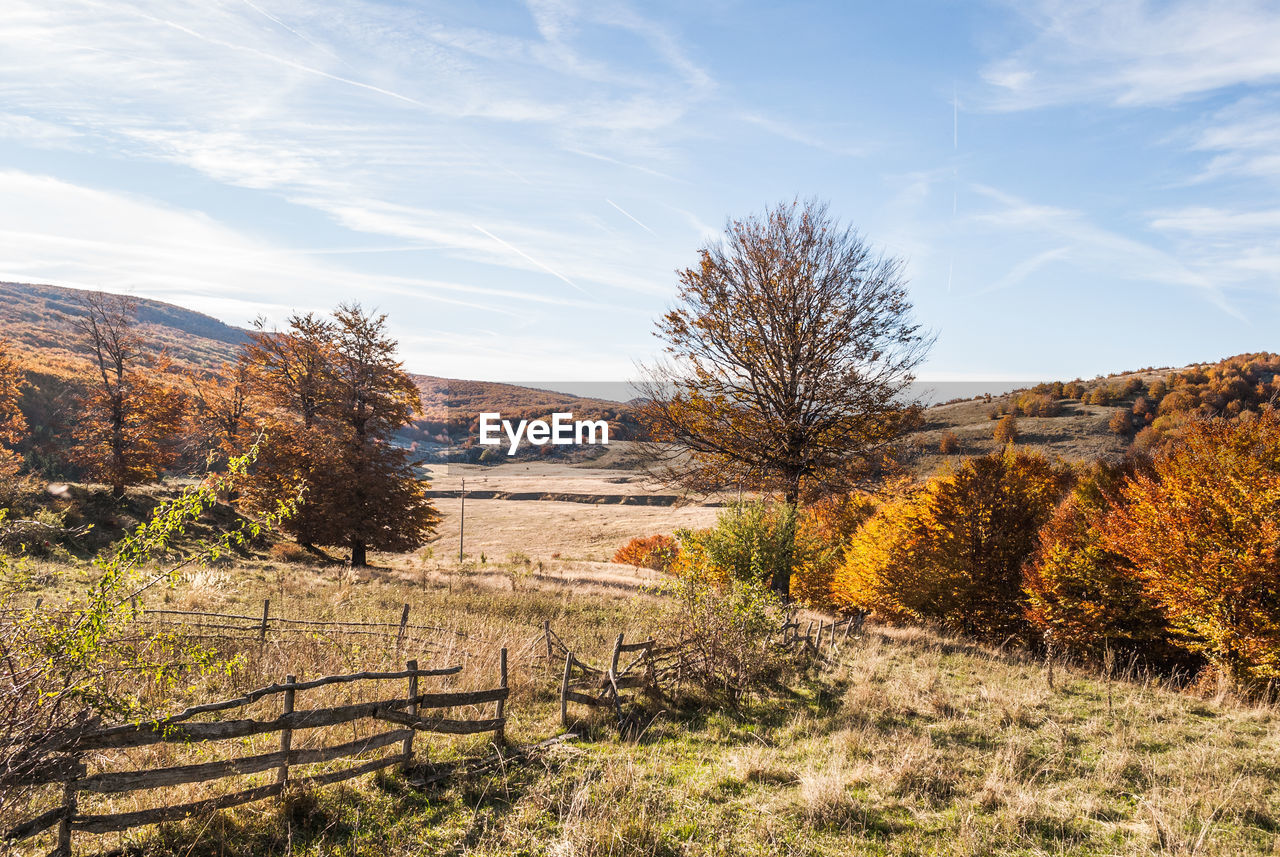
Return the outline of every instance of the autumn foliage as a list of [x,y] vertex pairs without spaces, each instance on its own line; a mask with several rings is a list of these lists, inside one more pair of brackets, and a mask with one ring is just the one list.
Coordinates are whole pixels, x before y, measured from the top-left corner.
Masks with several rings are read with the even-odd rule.
[[1070,483],[1070,471],[1041,457],[1010,448],[1001,453],[970,459],[949,475],[936,477],[920,488],[902,488],[898,497],[885,503],[852,539],[843,564],[833,576],[832,596],[840,606],[872,610],[890,619],[933,622],[956,631],[994,639],[1028,630],[1023,614],[1022,565],[1035,549],[1038,530],[1048,519]]
[[185,396],[164,381],[163,374],[166,364],[162,355],[148,354],[136,329],[136,304],[127,297],[89,292],[84,299],[85,314],[76,321],[95,366],[94,382],[79,398],[73,455],[89,476],[109,485],[115,497],[122,497],[127,486],[157,479],[181,452],[178,442],[184,425]]
[[836,571],[843,562],[845,549],[850,540],[875,509],[875,504],[863,495],[846,494],[827,497],[805,508],[798,517],[796,543],[790,593],[793,598],[814,607],[830,607],[832,581]]
[[258,329],[244,355],[267,409],[263,421],[268,440],[244,495],[251,508],[268,508],[301,491],[303,502],[284,526],[302,544],[349,548],[352,565],[364,566],[368,550],[406,551],[423,545],[434,530],[439,517],[426,495],[426,483],[417,478],[408,450],[392,442],[397,430],[410,424],[421,408],[417,389],[395,356],[396,344],[386,333],[386,315],[370,315],[357,305],[342,305],[329,320],[310,314],[293,316],[285,332]]
[[657,571],[666,572],[670,570],[676,559],[679,549],[679,544],[673,537],[659,534],[647,537],[635,537],[616,552],[613,558],[614,563],[629,565],[639,568],[647,568]]
[[1114,508],[1128,476],[1123,468],[1100,463],[1090,466],[1039,533],[1036,553],[1023,569],[1027,619],[1054,652],[1099,661],[1110,651],[1123,656],[1139,655],[1150,661],[1168,662],[1180,659],[1172,649],[1167,621],[1158,606],[1146,597],[1142,582],[1128,558],[1105,547],[1101,527]]
[[8,343],[0,339],[0,485],[7,485],[17,476],[21,462],[20,458],[11,448],[26,435],[27,423],[20,407],[21,396],[26,385],[24,373],[10,352]]
[[1104,523],[1101,545],[1130,562],[1147,598],[1164,613],[1185,647],[1202,654],[1226,675],[1248,683],[1280,678],[1280,486],[1280,415],[1269,410],[1250,420],[1196,420],[1154,461],[1152,473],[1136,475],[1121,491],[1122,504]]

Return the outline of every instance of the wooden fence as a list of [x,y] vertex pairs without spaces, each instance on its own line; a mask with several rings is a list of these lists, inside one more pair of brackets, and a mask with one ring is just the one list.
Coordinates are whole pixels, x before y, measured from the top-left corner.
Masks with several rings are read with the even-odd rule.
[[[652,699],[662,700],[661,682],[672,678],[679,685],[687,673],[698,668],[700,664],[683,643],[660,647],[651,639],[633,643],[624,643],[624,634],[617,634],[608,667],[597,667],[583,662],[551,628],[549,622],[543,621],[547,668],[563,659],[560,699],[562,726],[570,726],[568,703],[573,702],[591,707],[612,708],[620,729],[624,725],[621,690],[639,689]],[[783,649],[811,654],[823,663],[832,661],[852,631],[861,631],[865,614],[857,613],[829,623],[822,619],[810,621],[804,633],[800,633],[800,623],[790,616],[778,630],[779,638],[776,645]],[[622,655],[634,656],[620,667]]]
[[837,654],[851,632],[861,632],[867,613],[857,612],[827,624],[825,620],[809,621],[804,633],[800,634],[801,623],[793,617],[789,618],[779,630],[780,636],[779,645],[790,650],[798,648],[809,653],[822,660],[830,660]]
[[[652,698],[661,699],[661,692],[658,683],[658,670],[655,658],[657,651],[654,640],[650,639],[630,644],[624,642],[624,633],[616,636],[609,666],[604,669],[591,666],[581,661],[566,647],[564,651],[564,666],[560,698],[562,726],[569,727],[568,702],[574,702],[593,707],[608,707],[612,709],[620,727],[624,724],[620,691],[628,689],[642,689]],[[625,654],[634,656],[625,666],[619,667],[621,657]],[[552,634],[548,624],[545,629],[550,650]]]
[[[333,675],[300,682],[293,676],[232,699],[198,705],[161,720],[107,726],[80,733],[41,769],[6,784],[15,787],[61,786],[60,804],[0,834],[0,844],[25,840],[57,826],[57,846],[53,854],[67,857],[74,832],[101,834],[202,814],[280,795],[288,784],[314,786],[335,783],[397,764],[407,768],[413,760],[414,735],[418,732],[464,735],[493,732],[499,745],[505,741],[506,705],[509,696],[507,648],[500,649],[498,687],[462,692],[420,692],[419,679],[457,675],[463,666],[421,670],[413,659],[400,671]],[[569,726],[568,703],[610,709],[623,727],[622,691],[638,689],[656,701],[664,699],[660,682],[673,679],[679,684],[687,671],[696,667],[684,645],[658,646],[653,638],[628,644],[618,633],[607,667],[595,667],[580,660],[545,621],[542,633],[522,648],[522,654],[543,640],[547,667],[563,662],[560,699],[562,724]],[[467,635],[434,626],[409,624],[409,606],[405,604],[398,622],[328,622],[271,617],[269,601],[264,601],[262,616],[149,609],[148,613],[175,617],[180,625],[194,621],[208,631],[255,634],[264,643],[269,633],[314,632],[328,628],[395,639],[398,652],[413,629]],[[277,733],[281,736],[278,751],[170,767],[88,773],[85,754],[162,744],[195,744]],[[258,774],[275,770],[274,781],[202,800],[114,814],[83,814],[78,805],[79,794],[115,794]],[[810,621],[802,635],[800,622],[790,617],[779,630],[778,647],[807,652],[824,662],[832,658],[853,630],[861,630],[864,615],[856,614],[829,624]],[[405,695],[327,708],[297,709],[299,693],[329,685],[405,681]],[[303,749],[292,748],[293,732],[367,720],[397,727],[346,743]],[[201,716],[234,710],[275,695],[281,697],[281,714],[269,719],[196,720]],[[398,745],[398,749],[338,770],[293,778],[291,768],[350,759]],[[495,703],[494,716],[459,720],[423,712]]]
[[[262,687],[233,699],[198,705],[162,720],[108,726],[83,733],[59,751],[60,757],[11,785],[18,786],[62,785],[61,804],[14,827],[0,838],[11,843],[27,839],[57,825],[56,855],[70,855],[73,832],[102,834],[188,817],[280,795],[289,782],[306,787],[334,783],[397,764],[407,768],[412,763],[414,737],[417,732],[456,734],[494,733],[497,743],[504,742],[508,694],[507,649],[502,648],[499,660],[499,684],[496,688],[464,692],[419,692],[419,679],[455,675],[463,668],[419,669],[416,661],[409,661],[403,671],[335,675],[299,682],[289,675],[284,682]],[[161,743],[188,744],[241,738],[278,732],[279,751],[171,767],[88,774],[82,757],[89,752],[139,747]],[[275,781],[203,800],[115,814],[82,814],[76,796],[85,793],[112,794],[209,781],[275,770]],[[406,681],[405,695],[336,707],[297,709],[299,693],[328,685]],[[364,719],[397,727],[359,740],[316,748],[294,749],[291,741],[296,731],[356,722]],[[194,720],[198,716],[229,711],[277,695],[282,698],[282,714],[270,719]],[[337,770],[292,779],[290,768],[356,757],[389,747],[397,748],[376,758]],[[492,718],[456,719],[426,712],[493,703],[497,704]]]

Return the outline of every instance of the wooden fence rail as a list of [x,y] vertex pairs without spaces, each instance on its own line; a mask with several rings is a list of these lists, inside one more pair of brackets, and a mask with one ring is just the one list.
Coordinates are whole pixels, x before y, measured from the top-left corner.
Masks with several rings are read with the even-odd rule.
[[[410,766],[415,733],[473,734],[493,732],[498,743],[504,739],[506,702],[509,695],[506,648],[500,650],[498,687],[473,691],[419,692],[419,679],[455,675],[462,666],[422,670],[411,660],[402,671],[333,675],[300,682],[289,676],[286,681],[252,690],[236,698],[194,706],[169,717],[141,723],[118,724],[86,731],[54,750],[58,755],[42,768],[8,781],[5,786],[63,785],[61,804],[11,828],[0,841],[19,842],[58,826],[56,855],[70,855],[73,832],[101,834],[200,814],[278,796],[289,784],[317,786],[337,782],[397,764]],[[82,756],[91,751],[115,750],[165,743],[185,744],[232,739],[279,732],[279,751],[178,766],[87,774]],[[276,781],[204,800],[112,814],[85,814],[79,811],[78,794],[115,794],[257,774],[276,770]],[[298,709],[294,706],[299,693],[328,685],[407,680],[407,694],[401,696],[326,708]],[[302,749],[291,747],[295,731],[361,721],[395,724],[396,728],[342,744]],[[194,717],[241,708],[273,695],[283,696],[282,713],[275,718],[192,721]],[[291,779],[290,768],[358,757],[397,744],[398,750],[342,769]],[[497,703],[495,716],[472,719],[451,719],[438,710]]]
[[[584,663],[566,649],[561,689],[561,723],[567,728],[569,724],[568,703],[573,702],[593,707],[612,707],[620,728],[623,724],[620,691],[627,689],[642,689],[652,697],[661,697],[657,672],[653,659],[655,641],[651,639],[630,644],[624,643],[624,634],[620,633],[615,640],[609,667],[605,669],[597,668]],[[623,668],[619,668],[621,654],[634,652],[639,655]],[[550,634],[549,624],[543,628]]]

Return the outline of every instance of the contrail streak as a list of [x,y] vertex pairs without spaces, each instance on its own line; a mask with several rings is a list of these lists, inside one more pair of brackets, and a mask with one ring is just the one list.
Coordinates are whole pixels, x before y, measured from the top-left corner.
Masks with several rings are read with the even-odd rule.
[[590,297],[590,293],[565,276],[500,238],[476,224],[472,224],[473,228],[514,253],[566,283],[583,294]]
[[656,236],[657,233],[620,206],[615,203],[606,197],[605,201],[625,216],[650,233]]

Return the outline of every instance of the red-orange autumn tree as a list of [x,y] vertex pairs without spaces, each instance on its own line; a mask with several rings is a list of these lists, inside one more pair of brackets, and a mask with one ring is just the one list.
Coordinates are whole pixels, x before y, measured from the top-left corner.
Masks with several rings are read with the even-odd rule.
[[1027,619],[1055,652],[1098,660],[1108,651],[1161,663],[1184,660],[1171,645],[1167,619],[1156,604],[1146,597],[1141,580],[1126,557],[1104,547],[1101,527],[1107,516],[1116,506],[1127,475],[1124,467],[1098,462],[1083,473],[1072,492],[1065,498],[1039,533],[1037,550],[1024,569]]
[[1122,489],[1122,505],[1109,517],[1103,529],[1103,547],[1125,557],[1142,583],[1145,594],[1163,611],[1186,647],[1203,654],[1221,673],[1246,684],[1280,678],[1280,413],[1270,410],[1245,420],[1216,419],[1193,421],[1176,441],[1156,456],[1151,474],[1139,474]]
[[10,448],[24,439],[27,432],[27,423],[20,406],[21,398],[26,385],[25,373],[14,358],[7,340],[0,340],[0,483],[7,485],[17,476],[21,466],[21,458]]
[[438,514],[426,495],[427,483],[418,478],[407,449],[395,443],[395,432],[409,425],[422,408],[417,388],[395,356],[398,344],[386,333],[386,316],[368,314],[357,304],[342,304],[330,319],[295,314],[285,332],[266,331],[262,326],[253,334],[245,356],[272,411],[265,420],[267,441],[245,495],[249,505],[269,507],[303,489],[302,504],[283,526],[303,544],[348,548],[352,566],[365,566],[368,550],[405,551],[424,545],[438,523]]
[[136,302],[125,296],[90,292],[82,298],[83,314],[74,319],[93,364],[93,381],[79,399],[72,453],[75,463],[83,467],[89,477],[108,484],[114,497],[122,497],[128,486],[156,479],[177,457],[185,407],[185,395],[160,380],[167,365],[162,355],[148,354],[136,327]]
[[255,410],[253,405],[254,375],[244,354],[235,362],[224,364],[219,372],[203,377],[192,377],[190,381],[192,392],[187,444],[194,453],[216,468],[234,456],[242,454],[252,441],[257,427]]

